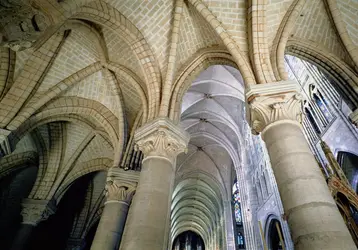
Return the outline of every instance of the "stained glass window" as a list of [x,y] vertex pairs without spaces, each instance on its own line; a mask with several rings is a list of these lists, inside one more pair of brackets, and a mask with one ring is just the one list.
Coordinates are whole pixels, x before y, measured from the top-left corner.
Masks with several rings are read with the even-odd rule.
[[241,224],[242,223],[241,206],[241,200],[239,191],[237,182],[236,181],[233,187],[233,199],[234,203],[235,219],[237,224]]

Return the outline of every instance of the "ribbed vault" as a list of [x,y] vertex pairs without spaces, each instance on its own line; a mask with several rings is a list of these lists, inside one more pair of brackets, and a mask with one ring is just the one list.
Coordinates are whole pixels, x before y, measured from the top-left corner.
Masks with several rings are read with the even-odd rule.
[[[243,156],[244,87],[260,83],[271,83],[286,79],[284,53],[300,57],[318,66],[347,91],[347,102],[354,111],[358,106],[358,52],[357,0],[329,0],[315,1],[297,0],[263,1],[228,0],[165,0],[140,1],[128,0],[74,0],[40,1],[0,0],[0,144],[8,140],[11,149],[0,150],[0,177],[7,177],[17,172],[25,173],[30,165],[36,165],[37,176],[29,198],[61,200],[78,178],[99,171],[104,171],[113,166],[127,166],[130,161],[140,162],[139,152],[132,154],[136,129],[157,117],[167,117],[180,125],[192,135],[187,154],[178,157],[172,208],[172,240],[181,233],[190,230],[200,235],[205,242],[206,249],[224,249],[230,237],[226,219],[230,217],[228,207],[231,201],[231,188],[237,170],[244,175],[240,168]],[[242,180],[240,189],[243,193],[242,201],[244,214],[245,198],[251,195]],[[23,16],[22,9],[30,12]]]
[[224,202],[231,200],[231,184],[232,176],[237,174],[233,169],[238,167],[240,162],[241,140],[241,130],[244,107],[244,94],[243,81],[239,71],[232,67],[221,65],[215,65],[208,68],[198,76],[184,96],[182,104],[181,117],[181,125],[191,136],[187,154],[179,156],[177,162],[177,174],[176,185],[173,196],[171,220],[171,237],[172,241],[181,233],[188,230],[196,231],[203,239],[207,249],[223,249],[225,245],[226,223],[231,223],[224,220]]

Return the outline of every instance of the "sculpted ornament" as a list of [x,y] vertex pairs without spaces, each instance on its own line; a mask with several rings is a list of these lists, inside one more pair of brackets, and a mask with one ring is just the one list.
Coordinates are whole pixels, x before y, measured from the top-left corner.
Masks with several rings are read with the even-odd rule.
[[146,139],[148,140],[138,142],[135,146],[136,150],[141,150],[146,156],[150,155],[163,156],[168,158],[172,158],[177,156],[179,153],[186,152],[186,147],[182,145],[168,134],[164,131],[155,131],[151,136]]
[[135,150],[141,150],[145,157],[152,156],[158,156],[163,157],[169,159],[173,163],[177,155],[183,152],[187,152],[187,145],[189,141],[189,134],[179,128],[168,120],[164,118],[160,118],[138,130],[135,136]]
[[39,200],[25,199],[23,203],[22,204],[22,209],[21,214],[23,218],[23,224],[30,224],[35,226],[42,221],[47,220],[50,216],[54,214],[56,209],[53,203],[49,201],[45,200]]
[[249,107],[248,112],[248,120],[250,121],[252,130],[255,135],[263,131],[265,127],[277,121],[284,120],[288,120],[295,121],[301,124],[303,117],[302,107],[303,103],[303,98],[301,94],[295,89],[295,85],[291,86],[292,83],[288,84],[284,84],[282,89],[276,90],[278,85],[280,88],[280,83],[275,83],[274,91],[277,90],[276,93],[272,93],[272,88],[268,90],[263,88],[262,88],[257,91],[251,91],[252,95],[247,98],[247,102]]
[[15,51],[17,51],[25,49],[30,48],[33,44],[39,37],[46,28],[50,25],[50,21],[48,17],[31,1],[21,0],[0,0],[0,46],[8,47]]
[[135,186],[129,183],[121,183],[118,181],[113,180],[115,181],[107,181],[106,186],[106,192],[107,202],[120,201],[125,203],[129,205],[131,201],[136,189]]

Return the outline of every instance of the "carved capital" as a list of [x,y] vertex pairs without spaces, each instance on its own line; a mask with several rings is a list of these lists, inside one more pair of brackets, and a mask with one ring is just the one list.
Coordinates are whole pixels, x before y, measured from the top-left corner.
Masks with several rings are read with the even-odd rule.
[[183,152],[186,152],[188,143],[190,138],[189,134],[183,130],[166,118],[158,118],[137,130],[134,136],[135,143],[135,149],[142,151],[145,157],[156,156],[163,157],[174,163],[177,155]]
[[56,210],[56,208],[53,202],[48,200],[39,200],[29,199],[25,199],[22,203],[22,209],[21,214],[23,218],[23,224],[30,224],[35,226],[42,221],[46,220],[48,219],[50,215],[54,214]]
[[135,192],[136,188],[135,184],[127,182],[128,183],[117,180],[111,180],[106,182],[106,195],[107,199],[106,203],[113,202],[121,202],[126,204],[129,205]]
[[30,48],[33,44],[50,24],[50,20],[32,1],[18,0],[0,0],[0,46],[10,47],[14,51],[22,50],[28,48]]
[[269,125],[275,122],[285,120],[295,121],[301,123],[303,118],[302,107],[303,100],[299,86],[295,81],[282,81],[282,82],[263,84],[256,85],[248,87],[246,95],[248,108],[247,109],[247,118],[254,134],[257,134],[261,132]]

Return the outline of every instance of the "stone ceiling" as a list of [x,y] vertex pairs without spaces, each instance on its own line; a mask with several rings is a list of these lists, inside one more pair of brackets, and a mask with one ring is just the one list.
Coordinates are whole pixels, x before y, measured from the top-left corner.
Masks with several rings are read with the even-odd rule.
[[[184,96],[182,105],[180,126],[186,130],[191,136],[187,154],[178,155],[177,163],[176,186],[173,197],[172,214],[172,239],[181,232],[181,228],[196,230],[209,245],[214,235],[220,233],[211,231],[220,227],[215,216],[220,217],[223,210],[220,205],[223,201],[231,199],[232,185],[232,180],[236,178],[235,168],[239,167],[242,148],[242,136],[241,132],[245,123],[244,118],[244,90],[243,79],[237,70],[229,66],[216,65],[208,68],[198,76]],[[205,207],[213,211],[218,211],[218,214],[206,213]],[[202,222],[194,215],[203,213]],[[209,233],[203,233],[200,228],[209,228]],[[188,210],[187,214],[181,210]]]
[[[105,166],[118,165],[132,130],[159,115],[177,118],[180,112],[173,106],[182,107],[181,124],[192,135],[188,155],[178,158],[178,176],[189,175],[194,167],[211,176],[217,183],[218,191],[228,195],[232,185],[227,183],[233,165],[238,165],[243,115],[244,85],[284,80],[283,55],[289,46],[291,54],[297,54],[314,63],[322,62],[327,71],[331,70],[340,75],[356,90],[358,79],[358,51],[356,33],[357,0],[285,0],[281,1],[209,0],[168,1],[114,0],[67,0],[62,1],[30,1],[37,6],[30,6],[30,10],[44,16],[46,23],[39,23],[33,40],[26,42],[26,36],[32,29],[22,31],[25,38],[18,36],[20,20],[11,11],[8,17],[4,9],[0,10],[1,21],[10,18],[14,22],[3,22],[7,27],[1,27],[0,52],[0,128],[11,131],[19,138],[18,152],[45,150],[43,165],[48,166],[47,153],[57,165],[56,173],[66,166],[62,156],[75,174],[75,165],[93,172],[101,161]],[[63,151],[51,150],[51,145],[63,145]],[[59,133],[66,135],[67,139],[56,143]],[[72,151],[77,157],[75,162],[68,163]],[[223,66],[208,67],[212,65],[229,65],[237,67]]]

